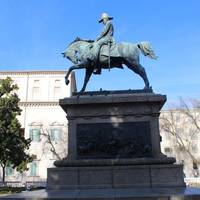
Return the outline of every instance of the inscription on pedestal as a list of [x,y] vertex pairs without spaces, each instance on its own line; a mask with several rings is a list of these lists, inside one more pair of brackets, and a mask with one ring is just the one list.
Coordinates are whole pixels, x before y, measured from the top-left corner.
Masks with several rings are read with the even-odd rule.
[[117,158],[135,158],[148,157],[152,157],[152,152],[150,127],[150,123],[147,121],[140,122],[135,122],[113,123],[105,123],[77,124],[77,158],[80,159]]

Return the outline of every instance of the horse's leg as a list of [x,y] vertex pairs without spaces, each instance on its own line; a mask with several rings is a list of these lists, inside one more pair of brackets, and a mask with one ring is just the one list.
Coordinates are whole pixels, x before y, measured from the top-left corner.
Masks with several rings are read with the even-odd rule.
[[84,92],[86,88],[88,82],[92,74],[93,70],[94,69],[91,70],[90,68],[86,68],[85,76],[84,81],[84,83],[82,89],[81,88],[80,92]]
[[75,69],[80,69],[85,68],[83,66],[75,65],[73,66],[71,66],[68,70],[68,71],[65,77],[65,82],[67,86],[69,84],[69,80],[68,79],[71,72]]
[[143,78],[145,84],[145,88],[143,89],[149,89],[150,87],[148,78],[144,67],[139,63],[138,64],[138,68],[140,72],[139,71],[139,75]]
[[125,61],[125,64],[128,65],[126,66],[137,74],[141,76],[144,81],[145,85],[144,89],[148,89],[150,88],[149,83],[149,82],[145,69],[139,62],[135,62]]

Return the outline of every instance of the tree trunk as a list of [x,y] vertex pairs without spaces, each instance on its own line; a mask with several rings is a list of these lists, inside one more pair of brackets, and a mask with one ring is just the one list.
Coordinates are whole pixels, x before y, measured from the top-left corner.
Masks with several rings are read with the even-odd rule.
[[5,183],[5,168],[7,167],[3,166],[2,167],[2,178],[3,186]]

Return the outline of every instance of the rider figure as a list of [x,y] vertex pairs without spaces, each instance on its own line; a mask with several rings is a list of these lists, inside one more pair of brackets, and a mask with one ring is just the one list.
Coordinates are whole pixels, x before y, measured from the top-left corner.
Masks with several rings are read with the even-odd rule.
[[110,17],[107,13],[102,13],[101,18],[99,21],[99,23],[103,22],[104,26],[104,27],[101,33],[97,39],[95,40],[94,51],[94,66],[95,68],[93,73],[96,74],[101,74],[101,67],[99,65],[99,60],[100,50],[103,44],[104,45],[109,45],[114,41],[113,39],[114,29],[113,25],[111,21],[113,18],[114,17]]

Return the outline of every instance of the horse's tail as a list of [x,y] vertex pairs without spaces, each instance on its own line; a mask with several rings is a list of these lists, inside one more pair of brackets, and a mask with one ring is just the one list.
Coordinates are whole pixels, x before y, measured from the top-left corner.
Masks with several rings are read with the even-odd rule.
[[137,45],[138,47],[141,51],[144,56],[147,56],[151,58],[151,59],[155,59],[156,60],[158,58],[155,54],[149,43],[149,42],[144,41],[146,42],[141,42],[138,44]]

